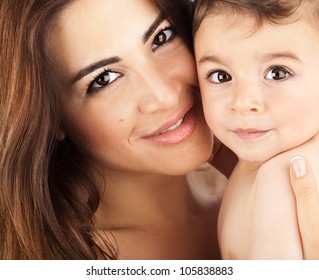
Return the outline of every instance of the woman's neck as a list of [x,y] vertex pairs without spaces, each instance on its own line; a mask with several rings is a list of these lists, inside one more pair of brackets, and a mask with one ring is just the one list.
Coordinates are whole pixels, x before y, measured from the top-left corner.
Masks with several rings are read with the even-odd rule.
[[225,178],[217,172],[209,169],[193,172],[191,176],[174,176],[152,175],[132,174],[125,176],[106,176],[106,186],[95,218],[99,235],[113,246],[117,252],[120,259],[215,259],[220,257],[219,255],[216,226],[221,194],[225,184]]
[[106,184],[104,192],[101,198],[100,204],[95,216],[98,229],[103,230],[126,229],[132,228],[147,229],[153,229],[160,226],[161,228],[164,224],[168,227],[176,223],[187,223],[190,213],[196,210],[196,203],[189,189],[186,176],[169,176],[157,175],[127,174],[123,177],[123,173],[119,174],[114,174],[106,176]]

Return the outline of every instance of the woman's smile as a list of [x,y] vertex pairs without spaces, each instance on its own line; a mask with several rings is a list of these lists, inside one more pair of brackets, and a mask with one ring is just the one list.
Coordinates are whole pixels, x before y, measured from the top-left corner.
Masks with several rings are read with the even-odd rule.
[[[192,107],[185,115],[176,122],[176,120],[170,121],[162,126],[149,136],[143,138],[144,139],[163,144],[177,144],[186,140],[192,135],[196,128],[196,124],[197,122],[194,107]],[[169,124],[173,122],[173,125]]]

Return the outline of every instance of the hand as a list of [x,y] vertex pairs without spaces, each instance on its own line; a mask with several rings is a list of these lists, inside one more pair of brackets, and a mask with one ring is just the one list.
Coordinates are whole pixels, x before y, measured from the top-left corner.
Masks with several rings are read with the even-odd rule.
[[291,160],[290,169],[290,177],[292,188],[294,192],[296,200],[297,214],[303,249],[304,259],[314,259],[319,260],[319,198],[315,181],[309,162],[300,156],[296,156]]

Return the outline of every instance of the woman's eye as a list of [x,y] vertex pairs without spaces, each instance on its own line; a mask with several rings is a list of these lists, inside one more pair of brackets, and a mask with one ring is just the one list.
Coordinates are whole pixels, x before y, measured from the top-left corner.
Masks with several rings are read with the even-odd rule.
[[88,88],[88,93],[90,93],[101,90],[103,88],[108,86],[122,76],[122,74],[116,72],[108,71],[104,71],[104,72],[96,77],[91,83]]
[[208,80],[213,83],[218,84],[228,82],[232,80],[232,77],[228,73],[224,71],[219,70],[217,71],[211,72],[208,76]]
[[156,50],[159,47],[171,41],[175,38],[176,34],[176,32],[174,28],[173,27],[169,27],[162,30],[161,30],[155,37],[152,43],[152,50]]
[[290,71],[289,71],[283,67],[279,66],[274,66],[276,67],[272,67],[266,74],[265,78],[269,80],[276,80],[276,81],[285,79],[291,76],[291,75]]

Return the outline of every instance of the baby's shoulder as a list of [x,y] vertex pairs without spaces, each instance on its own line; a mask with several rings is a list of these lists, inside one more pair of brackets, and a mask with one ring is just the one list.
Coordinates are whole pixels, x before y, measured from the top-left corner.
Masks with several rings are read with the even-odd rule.
[[[273,189],[277,188],[277,191],[285,191],[291,192],[290,178],[289,174],[289,167],[291,159],[297,156],[303,156],[309,160],[311,166],[314,171],[319,170],[319,143],[312,141],[299,146],[290,150],[284,152],[276,156],[269,160],[265,163],[259,168],[258,173],[256,177],[256,186],[263,186],[266,188]],[[319,176],[318,172],[314,172],[316,177],[317,182],[319,180]]]
[[314,170],[319,170],[319,141],[315,140],[314,141],[310,141],[299,146],[284,152],[276,156],[269,160],[260,167],[259,173],[265,175],[274,174],[278,174],[283,172],[288,174],[290,161],[296,156],[301,156],[305,157],[309,161],[311,165]]

